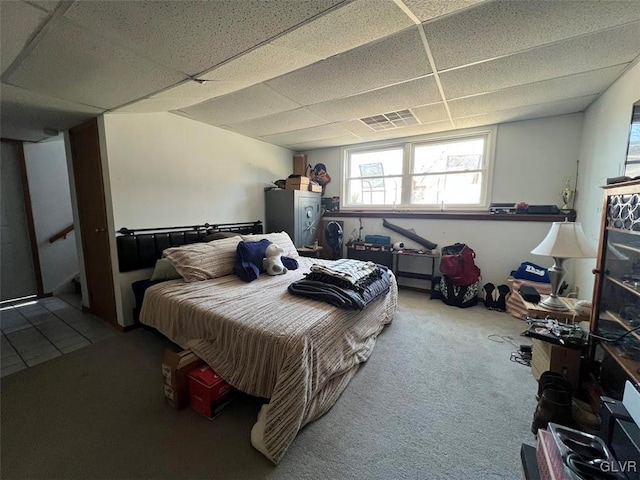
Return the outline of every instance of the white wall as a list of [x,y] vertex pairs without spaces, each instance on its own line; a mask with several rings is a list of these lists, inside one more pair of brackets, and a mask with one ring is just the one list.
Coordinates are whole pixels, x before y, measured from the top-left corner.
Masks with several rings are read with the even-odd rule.
[[88,296],[88,291],[82,242],[82,235],[80,227],[78,204],[76,191],[75,178],[73,167],[73,159],[71,153],[71,143],[68,129],[64,134],[64,143],[66,159],[68,181],[70,191],[71,205],[74,227],[75,225],[74,233],[76,245],[76,256],[78,260],[78,267],[79,273],[83,307],[89,307]]
[[[633,103],[640,101],[640,63],[636,63],[594,102],[585,112],[584,125],[580,153],[580,167],[576,203],[581,213],[580,218],[586,235],[596,244],[599,238],[604,192],[600,187],[606,184],[606,178],[623,175]],[[576,261],[576,282],[584,296],[590,298],[592,293],[594,280],[591,270],[595,267],[595,259]]]
[[[264,220],[264,188],[275,180],[286,177],[292,170],[292,151],[169,113],[151,114],[108,114],[104,116],[104,123],[110,194],[114,230],[124,227],[137,228]],[[120,289],[122,308],[118,315],[119,323],[125,326],[132,323],[133,296],[130,287],[132,280],[150,277],[150,270],[119,275]],[[114,255],[114,272],[118,278],[117,259]]]
[[75,231],[70,232],[65,239],[60,239],[52,244],[47,239],[73,223],[73,219],[64,140],[59,139],[38,143],[24,143],[24,151],[33,215],[34,224],[38,247],[44,293],[50,293],[68,283],[78,272],[78,262]]
[[27,213],[25,204],[19,153],[19,144],[1,141],[0,161],[0,278],[0,300],[8,300],[38,294],[37,286],[27,222]]
[[[514,202],[525,201],[531,204],[561,204],[560,192],[564,185],[566,177],[575,177],[582,129],[583,115],[579,113],[503,124],[498,127],[491,202]],[[550,227],[550,223],[423,219],[388,219],[403,228],[412,228],[420,235],[442,246],[457,242],[468,243],[476,252],[478,265],[482,271],[482,283],[491,282],[497,285],[505,283],[507,276],[524,261],[529,261],[548,267],[553,263],[550,258],[532,255],[530,251],[544,238]],[[339,147],[306,152],[310,164],[325,163],[333,181],[327,186],[326,196],[341,195],[341,161]],[[365,218],[363,234],[381,234],[391,236],[393,241],[403,241],[409,246],[417,246],[394,232],[383,227],[381,219]],[[358,218],[341,218],[345,223],[345,241],[358,225]],[[571,273],[564,279],[571,283],[574,277]]]

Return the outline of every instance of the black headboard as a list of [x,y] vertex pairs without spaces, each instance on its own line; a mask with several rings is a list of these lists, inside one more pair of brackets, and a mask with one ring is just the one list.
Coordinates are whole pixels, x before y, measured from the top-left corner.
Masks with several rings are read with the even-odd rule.
[[263,226],[261,221],[250,222],[221,224],[207,224],[191,226],[134,229],[122,228],[118,231],[120,235],[116,237],[120,272],[124,272],[153,267],[162,254],[164,249],[203,241],[205,236],[219,232],[232,232],[242,234],[263,234]]

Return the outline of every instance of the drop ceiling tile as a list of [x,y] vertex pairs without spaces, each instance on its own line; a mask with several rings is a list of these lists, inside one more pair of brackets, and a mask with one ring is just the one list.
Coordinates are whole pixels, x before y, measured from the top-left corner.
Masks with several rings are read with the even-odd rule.
[[125,1],[75,2],[65,16],[111,40],[127,46],[155,61],[192,75],[202,72],[260,44],[320,14],[344,0],[282,0],[266,1],[254,0],[178,1],[146,1]]
[[357,136],[342,136],[333,138],[295,144],[288,144],[283,146],[297,152],[302,152],[310,150],[331,147],[354,144],[362,141]]
[[53,12],[58,5],[60,4],[60,0],[29,0],[25,2],[41,8],[49,12]]
[[630,62],[640,53],[640,21],[623,26],[538,48],[494,60],[440,73],[440,78],[445,94],[448,99],[493,91],[517,85],[534,82]]
[[438,102],[441,98],[433,75],[400,84],[361,94],[308,106],[310,110],[331,122],[356,119],[368,116],[409,108],[414,106]]
[[249,86],[293,71],[321,60],[320,57],[284,47],[268,44],[257,48],[220,66],[209,72],[198,76],[202,79],[222,81],[235,81],[244,83],[244,86]]
[[511,122],[581,112],[585,110],[597,97],[597,95],[586,96],[555,102],[493,112],[454,119],[456,128],[467,128]]
[[620,74],[626,66],[616,66],[603,69],[535,83],[510,88],[490,93],[449,101],[449,107],[454,118],[532,105],[559,101],[580,96],[585,96],[599,93],[606,89]]
[[279,134],[264,136],[260,138],[267,142],[280,145],[285,144],[294,144],[303,143],[344,136],[351,136],[351,133],[339,125],[333,124],[328,125],[323,125]]
[[44,127],[62,131],[101,114],[103,110],[68,102],[3,83],[0,88],[0,95],[3,99],[0,103],[0,115],[2,119],[0,137],[29,141],[37,141],[47,137],[43,133]]
[[197,120],[214,125],[229,125],[297,108],[301,106],[263,84],[259,84],[254,86],[195,105],[181,109],[184,113]]
[[273,41],[274,45],[304,52],[323,58],[327,58],[392,34],[413,25],[412,21],[394,2],[387,0],[357,0],[314,20],[284,35]]
[[0,40],[1,52],[0,57],[1,71],[4,72],[27,45],[29,41],[40,29],[49,17],[48,13],[31,5],[22,2],[14,1],[9,2],[5,1],[0,1]]
[[115,109],[113,112],[118,113],[148,113],[165,112],[185,108],[197,103],[200,101],[184,98],[147,98],[135,102]]
[[429,124],[409,126],[396,129],[379,131],[360,136],[363,142],[367,142],[381,140],[402,139],[408,137],[444,131],[455,129],[449,120],[445,121],[429,123]]
[[520,1],[500,0],[481,4],[477,7],[424,25],[427,38],[438,70],[446,69],[517,52],[522,50],[624,24],[628,22],[640,20],[640,2],[634,0],[606,1],[558,1],[536,0]]
[[198,103],[231,93],[242,89],[248,86],[245,82],[237,81],[213,81],[201,83],[188,79],[175,86],[154,94],[149,98],[160,99],[177,99],[194,100],[191,104]]
[[423,76],[431,73],[425,51],[416,28],[410,28],[377,42],[343,53],[267,82],[269,86],[303,105],[308,105],[348,96]]
[[445,2],[441,0],[403,0],[405,5],[409,8],[411,12],[423,22],[434,19],[438,17],[482,3],[484,0],[448,0]]
[[448,121],[449,118],[443,102],[417,107],[412,108],[411,110],[421,123],[425,124],[443,121]]
[[323,118],[304,108],[298,108],[298,109],[287,111],[248,121],[227,125],[229,129],[249,136],[256,137],[280,133],[327,124],[328,122]]
[[38,44],[19,66],[8,77],[7,82],[21,87],[69,101],[107,109],[113,108],[144,96],[152,92],[176,83],[185,77],[179,72],[162,67],[136,55],[125,49],[105,43],[90,32],[81,28],[64,18],[60,18],[54,27]]
[[373,130],[368,126],[359,120],[353,120],[349,121],[340,123],[341,126],[356,135],[361,135],[371,133]]

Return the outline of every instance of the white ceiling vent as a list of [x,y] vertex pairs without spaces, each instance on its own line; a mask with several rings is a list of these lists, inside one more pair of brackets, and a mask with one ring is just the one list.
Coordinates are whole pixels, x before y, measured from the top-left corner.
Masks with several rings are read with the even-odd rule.
[[419,123],[410,110],[404,110],[377,115],[370,117],[361,118],[360,121],[375,131],[388,130],[407,126],[416,125]]

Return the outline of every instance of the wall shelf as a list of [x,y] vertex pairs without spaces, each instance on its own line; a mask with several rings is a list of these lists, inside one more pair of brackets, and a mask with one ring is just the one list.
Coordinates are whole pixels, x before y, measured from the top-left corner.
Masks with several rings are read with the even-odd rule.
[[626,284],[622,281],[616,278],[609,276],[604,277],[609,281],[621,287],[639,297],[640,297],[640,290],[636,289],[631,286]]
[[324,217],[329,218],[344,218],[348,217],[367,218],[385,218],[389,219],[396,218],[428,219],[451,220],[469,220],[492,221],[539,222],[561,222],[566,219],[570,221],[575,221],[576,217],[575,211],[564,214],[553,214],[549,215],[539,214],[490,214],[486,212],[455,212],[451,211],[435,212],[399,211],[347,210],[349,211],[329,212],[324,213]]
[[619,315],[611,311],[606,310],[603,315],[605,319],[613,321],[625,328],[627,331],[631,331],[631,335],[632,335],[640,340],[640,331],[632,331],[633,328],[628,321],[624,319]]

